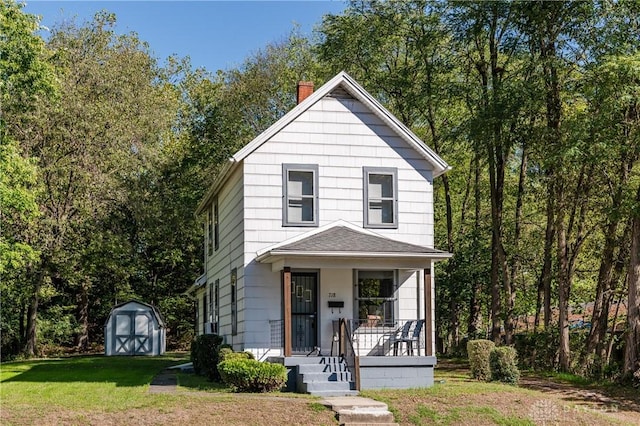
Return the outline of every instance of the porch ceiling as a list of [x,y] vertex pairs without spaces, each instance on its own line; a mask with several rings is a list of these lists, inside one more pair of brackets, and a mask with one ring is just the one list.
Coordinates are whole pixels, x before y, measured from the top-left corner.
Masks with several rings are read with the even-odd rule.
[[401,269],[414,269],[428,267],[433,260],[441,260],[451,257],[450,253],[435,249],[394,240],[363,230],[354,229],[348,226],[336,225],[324,230],[320,230],[292,241],[287,241],[259,252],[257,258],[257,262],[275,264],[304,263],[312,262],[313,266],[324,262],[334,267],[353,267],[358,265],[371,266],[370,264]]

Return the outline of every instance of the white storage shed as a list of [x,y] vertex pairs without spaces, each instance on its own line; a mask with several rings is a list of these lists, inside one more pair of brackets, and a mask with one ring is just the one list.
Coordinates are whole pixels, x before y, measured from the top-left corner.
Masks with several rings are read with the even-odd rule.
[[108,317],[104,327],[105,331],[105,355],[151,355],[155,356],[164,354],[166,346],[166,334],[164,322],[156,307],[139,301],[133,300],[114,306]]

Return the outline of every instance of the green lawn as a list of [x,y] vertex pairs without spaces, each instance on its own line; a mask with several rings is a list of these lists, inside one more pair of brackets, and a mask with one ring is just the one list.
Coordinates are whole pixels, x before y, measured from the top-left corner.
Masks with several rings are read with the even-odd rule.
[[[168,366],[184,363],[188,360],[188,354],[169,354],[161,357],[117,357],[89,356],[4,363],[0,365],[0,423],[4,425],[100,425],[104,424],[133,425],[145,424],[172,425],[252,425],[275,424],[300,425],[336,425],[334,414],[323,408],[318,399],[307,395],[280,393],[265,395],[231,393],[228,388],[191,374],[179,373],[176,392],[165,394],[148,393],[149,385],[154,376]],[[387,403],[400,425],[424,425],[428,424],[451,425],[465,424],[482,425],[534,425],[537,417],[553,416],[553,420],[561,424],[582,425],[640,424],[640,401],[636,391],[620,389],[610,394],[603,388],[585,388],[540,376],[524,378],[530,382],[519,387],[471,380],[466,365],[442,362],[436,369],[436,386],[424,389],[365,391],[361,394]],[[594,390],[611,399],[593,399]],[[555,382],[555,387],[542,389],[536,383],[544,385]]]
[[46,410],[53,406],[67,409],[99,409],[109,411],[143,406],[151,401],[147,397],[148,385],[157,373],[168,366],[188,362],[188,355],[171,355],[160,357],[138,357],[134,358],[122,357],[88,356],[6,363],[0,364],[0,399],[3,405],[28,409]]

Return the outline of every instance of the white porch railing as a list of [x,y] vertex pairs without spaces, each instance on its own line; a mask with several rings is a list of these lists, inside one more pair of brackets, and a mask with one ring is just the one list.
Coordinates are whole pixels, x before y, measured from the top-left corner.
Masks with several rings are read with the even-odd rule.
[[416,356],[420,356],[425,354],[425,331],[424,320],[407,319],[384,323],[374,319],[369,319],[365,320],[346,320],[348,326],[350,330],[356,353],[359,356],[401,356],[405,355]]

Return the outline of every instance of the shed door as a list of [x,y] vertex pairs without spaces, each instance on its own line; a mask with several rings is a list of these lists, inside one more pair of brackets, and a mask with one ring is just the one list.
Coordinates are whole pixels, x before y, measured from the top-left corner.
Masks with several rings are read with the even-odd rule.
[[292,351],[298,353],[307,353],[313,350],[317,345],[317,282],[318,274],[315,272],[292,272],[292,300],[291,305],[292,335]]
[[131,311],[119,311],[113,317],[113,330],[115,330],[114,341],[114,349],[113,353],[121,355],[146,355],[152,353],[152,322],[150,317],[147,312]]

